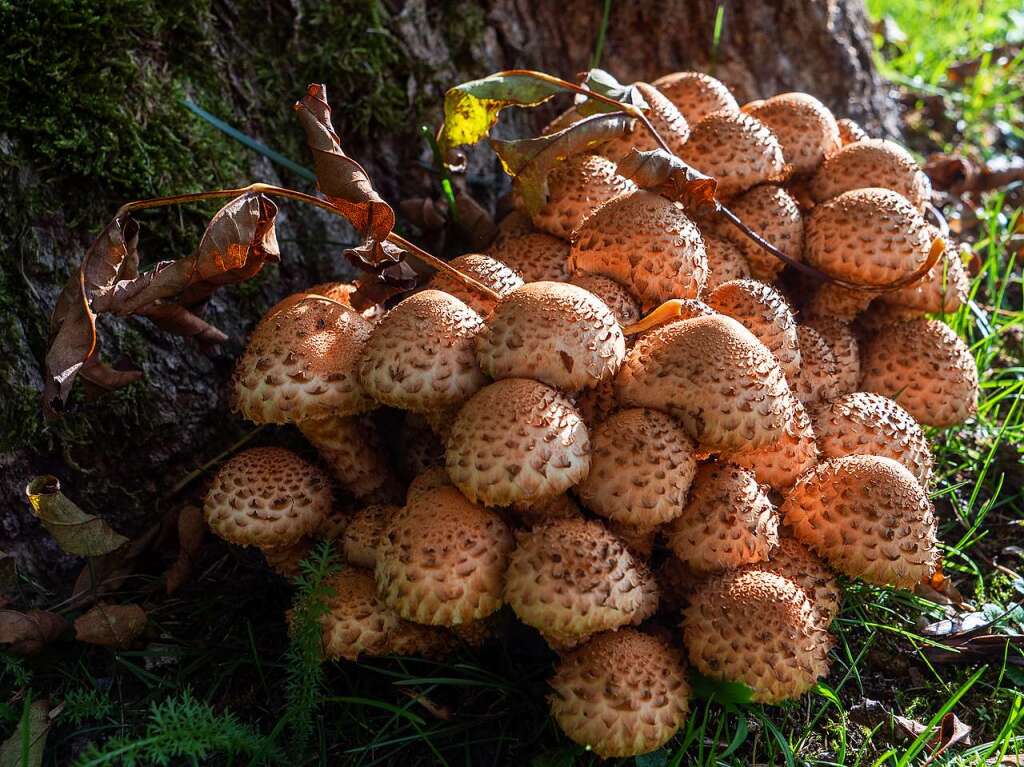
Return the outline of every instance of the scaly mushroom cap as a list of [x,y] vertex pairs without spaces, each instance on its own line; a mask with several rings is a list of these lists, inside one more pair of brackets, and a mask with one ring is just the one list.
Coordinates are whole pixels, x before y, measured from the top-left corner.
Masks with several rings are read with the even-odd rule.
[[825,105],[809,94],[795,92],[780,94],[745,107],[743,111],[757,118],[775,134],[781,145],[785,162],[791,167],[794,175],[812,174],[825,159],[839,150],[841,146],[841,138],[835,118]]
[[[664,140],[673,154],[677,154],[689,138],[690,130],[688,122],[677,107],[656,88],[646,83],[639,82],[634,85],[648,103],[646,115],[654,128]],[[594,149],[597,153],[617,163],[629,154],[633,148],[642,151],[658,149],[660,145],[652,134],[638,121],[631,134],[610,139]]]
[[708,232],[702,232],[703,239],[708,263],[708,274],[705,291],[710,292],[729,281],[748,278],[751,276],[749,264],[743,251],[736,243],[724,236]]
[[859,385],[861,371],[859,342],[849,322],[831,316],[814,316],[805,320],[805,324],[815,330],[825,341],[832,353],[837,366],[836,373],[839,394],[845,394],[856,390]]
[[763,123],[748,114],[719,111],[708,115],[691,128],[690,138],[677,155],[686,163],[718,181],[718,196],[723,199],[735,196],[759,184],[782,181],[787,173],[782,149],[777,138]]
[[823,405],[814,411],[814,430],[822,453],[827,459],[850,455],[876,455],[891,458],[903,464],[915,477],[923,487],[927,488],[932,471],[932,458],[928,442],[921,428],[911,415],[891,399],[871,392],[854,392]]
[[702,238],[696,224],[667,198],[642,190],[638,190],[618,197],[605,204],[586,219],[575,232],[570,257],[570,269],[575,273],[596,274],[606,276],[628,287],[641,301],[645,310],[670,298],[697,298],[705,286],[707,274],[707,261]]
[[498,225],[496,237],[492,247],[500,247],[505,240],[515,238],[535,232],[532,221],[528,213],[522,210],[514,209],[502,218]]
[[781,367],[765,346],[735,319],[718,315],[669,323],[644,334],[629,352],[616,379],[617,396],[622,406],[647,407],[662,410],[680,419],[689,434],[706,450],[727,450],[752,449],[773,443],[780,438],[793,413],[792,399]]
[[721,82],[706,74],[698,72],[676,72],[659,78],[652,83],[657,88],[673,103],[691,126],[695,125],[711,113],[719,112],[739,114],[739,106],[729,89]]
[[410,504],[420,496],[440,487],[451,487],[452,483],[444,466],[437,466],[424,471],[411,481],[406,492],[406,505]]
[[517,545],[510,557],[505,580],[504,598],[521,621],[537,629],[554,648],[572,647],[593,634],[630,624],[645,605],[645,587],[649,572],[640,567],[624,543],[598,522],[575,519],[558,519],[517,534]]
[[600,275],[576,274],[571,277],[569,282],[593,294],[605,304],[611,311],[620,325],[625,326],[635,323],[641,318],[641,308],[639,300],[625,287],[612,279]]
[[513,519],[529,529],[553,519],[583,519],[583,511],[569,493],[564,493],[532,504],[521,503],[514,504],[511,508],[514,513]]
[[843,146],[841,150],[825,160],[811,181],[810,190],[815,201],[822,202],[854,189],[873,187],[889,189],[898,193],[908,200],[917,210],[923,210],[931,198],[931,184],[927,176],[907,150],[892,141],[879,139],[866,139]]
[[723,462],[710,462],[699,466],[690,491],[690,496],[680,516],[665,528],[667,544],[676,556],[696,572],[715,572],[765,560],[778,543],[778,514],[752,472],[735,465]]
[[501,606],[502,579],[513,543],[512,535],[498,515],[469,501],[455,488],[441,487],[418,494],[388,522],[378,550],[375,573],[378,588],[386,603],[402,617],[415,622],[432,625],[454,625],[487,617]]
[[[450,260],[449,265],[495,291],[500,296],[504,296],[523,284],[522,278],[510,267],[490,256],[482,254],[466,254]],[[486,318],[493,309],[496,302],[473,288],[457,280],[446,272],[440,271],[433,275],[426,287],[447,293],[457,298],[480,316]]]
[[441,467],[443,472],[445,453],[444,441],[437,435],[421,415],[413,413],[406,413],[396,438],[397,466],[403,478],[408,482],[432,467]]
[[552,715],[568,737],[603,758],[636,756],[655,750],[672,738],[687,720],[690,689],[686,680],[680,653],[664,641],[633,629],[602,633],[584,646],[560,659],[550,683],[553,692],[548,698]]
[[817,320],[829,318],[848,323],[858,317],[872,302],[877,294],[861,290],[852,289],[829,282],[824,282],[813,288],[809,298],[803,303],[802,316],[810,320]]
[[[357,287],[354,283],[342,282],[332,282],[320,283],[288,296],[277,303],[263,316],[262,323],[277,313],[293,306],[309,296],[321,296],[353,308],[351,300],[352,294],[356,292]],[[364,318],[373,323],[381,316],[382,312],[379,306],[375,305],[359,312]]]
[[804,258],[807,262],[835,277],[863,285],[884,285],[910,275],[926,263],[934,238],[929,226],[907,199],[892,190],[877,188],[864,188],[846,192],[815,207],[809,216],[805,230]]
[[934,571],[937,559],[936,525],[932,507],[923,488],[903,465],[889,458],[872,455],[850,455],[825,461],[799,480],[787,496],[781,508],[783,519],[797,537],[841,572],[877,584],[910,587]]
[[329,417],[300,422],[298,426],[308,441],[317,449],[322,461],[339,484],[355,497],[365,502],[386,502],[398,500],[400,493],[398,479],[391,465],[388,453],[374,421],[369,416]]
[[301,563],[308,555],[313,548],[314,542],[308,538],[302,538],[295,544],[287,548],[267,550],[263,551],[267,564],[273,572],[287,578],[295,576],[300,570]]
[[861,361],[862,373],[861,389],[894,398],[919,424],[943,427],[962,423],[976,410],[979,391],[977,367],[970,350],[954,331],[941,321],[921,319],[904,322],[894,322],[882,328],[863,345]]
[[[960,253],[947,238],[946,248],[942,255],[922,279],[903,288],[882,294],[879,298],[881,304],[917,312],[918,314],[931,313],[954,313],[967,302],[970,284]],[[938,231],[931,226],[933,232],[938,236]]]
[[487,254],[516,271],[526,283],[542,281],[566,282],[569,277],[568,263],[569,247],[565,240],[542,233],[534,232],[515,237],[506,237],[492,245]]
[[388,311],[375,327],[365,347],[360,367],[360,381],[364,389],[381,404],[421,413],[460,404],[485,384],[487,379],[478,367],[474,352],[475,339],[485,326],[481,317],[458,298],[443,291],[428,289],[409,296]]
[[451,481],[470,499],[491,506],[503,506],[519,502],[535,502],[564,492],[587,476],[590,465],[590,443],[587,430],[579,414],[565,395],[541,383],[529,379],[512,378],[500,380],[484,388],[458,412],[447,440],[446,464]]
[[843,146],[868,139],[869,137],[867,133],[858,123],[851,119],[847,118],[837,119],[837,125],[841,140]]
[[619,409],[614,380],[606,380],[592,388],[584,390],[575,396],[575,405],[589,431],[591,431]]
[[753,472],[758,482],[768,485],[775,490],[783,492],[793,485],[801,475],[817,464],[819,455],[811,420],[802,403],[793,398],[793,417],[786,426],[782,437],[773,443],[758,449],[728,453],[722,457]]
[[830,400],[838,396],[840,387],[838,365],[830,347],[818,331],[808,325],[798,325],[796,329],[800,350],[800,366],[796,375],[789,379],[791,389],[804,405],[811,405]]
[[584,219],[605,203],[623,193],[636,190],[636,185],[618,174],[616,164],[600,155],[582,154],[570,157],[555,167],[548,177],[549,196],[548,201],[532,218],[537,228],[557,237],[568,240]]
[[775,288],[755,280],[746,279],[732,281],[719,286],[706,297],[706,301],[713,309],[738,321],[769,349],[778,361],[787,377],[791,377],[800,369],[800,352],[797,334],[797,327],[793,312],[785,298]]
[[[651,558],[659,529],[657,525],[653,526],[632,525],[614,520],[606,520],[607,529],[622,541],[636,558],[638,567]],[[644,615],[643,619],[634,619],[633,624],[638,625],[650,615]],[[657,585],[652,575],[651,588]],[[657,608],[656,606],[649,612],[652,616]],[[655,599],[659,596],[656,592]]]
[[743,683],[752,689],[754,702],[775,703],[798,697],[811,688],[827,671],[831,637],[819,624],[811,600],[797,583],[774,573],[745,568],[712,577],[694,594],[684,612],[683,636],[690,661],[702,674],[727,681]]
[[358,364],[373,326],[355,310],[335,301],[312,295],[306,295],[289,306],[269,316],[257,325],[243,354],[236,364],[232,384],[232,409],[255,423],[294,423],[330,415],[353,415],[370,410],[376,406],[358,381]]
[[556,282],[533,282],[518,288],[499,302],[476,342],[476,355],[481,369],[493,378],[531,378],[566,391],[572,391],[593,386],[615,375],[625,354],[625,340],[619,324],[611,310],[593,294],[574,285]]
[[670,416],[654,410],[637,408],[619,411],[591,431],[592,450],[590,473],[577,487],[577,493],[582,503],[593,512],[614,521],[647,528],[672,520],[680,514],[696,469],[695,446],[681,426]]
[[[797,201],[783,188],[772,184],[762,184],[741,195],[730,203],[729,208],[750,228],[787,255],[797,260],[801,259],[804,242],[804,223]],[[731,224],[722,222],[717,225],[718,233],[730,240],[739,248],[747,260],[752,275],[757,279],[767,282],[772,281],[784,266],[783,262],[761,248]]]
[[372,504],[355,512],[348,524],[342,537],[342,550],[346,561],[352,565],[372,570],[376,566],[377,553],[381,543],[381,539],[388,521],[400,511],[400,507],[381,504]]
[[270,447],[249,449],[232,457],[217,472],[204,501],[204,516],[211,531],[231,543],[268,549],[284,549],[293,546],[315,530],[331,509],[332,497],[329,480],[321,470],[286,449]]
[[842,598],[842,593],[833,573],[823,561],[796,539],[788,535],[781,535],[778,546],[773,551],[768,560],[748,566],[752,569],[774,573],[795,582],[810,598],[820,628],[827,629],[839,612]]
[[714,576],[704,573],[698,573],[674,556],[668,556],[663,559],[655,573],[661,596],[661,603],[667,610],[678,614],[686,604],[694,592],[699,589],[706,580]]

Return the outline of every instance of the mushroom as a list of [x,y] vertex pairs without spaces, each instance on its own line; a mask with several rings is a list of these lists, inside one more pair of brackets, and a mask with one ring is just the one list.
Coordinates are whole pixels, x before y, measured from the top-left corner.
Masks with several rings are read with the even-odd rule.
[[[511,268],[490,256],[482,254],[466,254],[452,259],[449,263],[452,267],[495,291],[500,296],[504,296],[524,283],[522,278]],[[480,316],[486,318],[493,309],[496,301],[451,276],[448,272],[439,271],[434,274],[426,286],[447,293],[457,298]]]
[[596,386],[579,392],[575,397],[576,408],[589,431],[596,427],[619,409],[614,380],[610,379],[602,382]]
[[603,157],[592,154],[573,155],[557,165],[548,177],[548,201],[532,218],[534,225],[544,232],[568,240],[583,220],[599,207],[620,194],[637,189],[636,185],[618,174],[615,163]]
[[736,320],[720,314],[673,322],[646,333],[628,353],[616,380],[617,397],[624,407],[647,407],[665,411],[679,419],[690,435],[704,450],[726,450],[751,449],[777,442],[793,414],[792,399],[781,367],[765,346]]
[[836,363],[836,382],[838,387],[837,394],[845,394],[856,390],[860,381],[860,353],[858,340],[851,327],[850,323],[834,317],[817,315],[805,319],[804,324],[814,329],[827,344]]
[[782,294],[770,286],[755,280],[745,279],[728,282],[718,287],[706,297],[706,302],[719,313],[732,317],[746,327],[774,355],[789,380],[799,371],[801,361],[796,322],[791,308]]
[[907,150],[892,141],[879,139],[865,139],[843,146],[841,150],[825,160],[811,181],[810,190],[815,201],[822,202],[854,189],[875,187],[893,190],[903,196],[918,210],[924,210],[931,198],[931,184],[927,176]]
[[[651,558],[659,529],[658,525],[634,525],[610,519],[605,521],[606,526],[610,532],[622,541],[636,558],[638,568],[645,561]],[[644,581],[650,584],[652,588],[656,586],[656,580]],[[652,615],[657,610],[656,606],[650,611]],[[638,619],[633,622],[637,625],[642,621]]]
[[425,470],[411,481],[406,492],[406,505],[410,504],[419,496],[439,487],[451,487],[452,483],[444,466],[438,466]]
[[591,387],[615,375],[625,354],[625,340],[618,322],[609,308],[594,295],[574,285],[555,282],[533,282],[516,289],[498,303],[476,342],[476,354],[481,369],[493,378],[531,378],[566,391],[571,391]]
[[502,604],[502,579],[513,543],[512,535],[498,515],[468,500],[454,487],[439,487],[418,494],[409,500],[406,507],[389,519],[377,553],[375,575],[379,591],[387,605],[405,619],[429,625],[454,625],[484,618],[497,610]]
[[601,633],[584,646],[561,658],[549,683],[553,693],[548,697],[552,716],[568,737],[603,758],[636,756],[655,750],[671,739],[686,721],[689,710],[688,700],[690,693],[680,653],[664,641],[632,629]]
[[714,572],[766,560],[778,542],[778,514],[751,471],[722,461],[701,464],[696,473],[689,498],[679,517],[665,527],[666,542],[676,556],[692,570],[698,573]]
[[[970,283],[959,251],[947,240],[946,247],[938,261],[931,267],[924,277],[910,285],[881,295],[878,301],[883,305],[895,307],[912,312],[918,315],[926,313],[945,314],[953,313],[966,304],[970,287]],[[930,227],[935,236],[941,236],[936,228]]]
[[322,471],[288,450],[274,447],[259,447],[241,452],[226,462],[215,475],[204,502],[204,516],[210,529],[225,541],[242,546],[254,546],[267,550],[281,550],[294,546],[318,527],[331,508],[332,498],[329,481]]
[[591,431],[591,465],[589,475],[577,486],[577,493],[582,503],[591,511],[616,522],[648,528],[670,521],[680,514],[696,470],[695,446],[683,428],[669,415],[650,409],[635,408],[618,411]]
[[483,319],[458,298],[438,290],[428,289],[405,298],[390,310],[375,327],[365,346],[359,370],[362,387],[381,404],[416,412],[436,411],[461,404],[485,384],[488,380],[477,364],[474,348],[475,339],[484,327]]
[[786,168],[782,149],[776,136],[762,123],[752,116],[740,112],[720,111],[708,115],[691,127],[690,138],[677,154],[685,163],[718,180],[717,192],[720,199],[729,199],[761,183],[781,182],[786,176]]
[[[799,206],[791,194],[781,187],[773,184],[761,184],[747,191],[730,202],[730,210],[751,229],[789,256],[799,261],[804,245],[804,223]],[[767,252],[730,224],[719,222],[715,225],[717,233],[729,240],[738,247],[746,259],[753,277],[766,282],[773,281],[784,266],[782,261]]]
[[817,99],[806,93],[793,92],[780,94],[744,107],[743,111],[755,117],[768,127],[777,137],[782,148],[784,160],[795,175],[807,175],[813,173],[824,160],[841,149],[841,138],[835,118],[828,108]]
[[647,568],[637,561],[624,543],[598,522],[579,519],[556,519],[517,535],[516,549],[511,554],[505,579],[504,599],[522,622],[537,629],[553,648],[562,649],[577,645],[593,634],[631,624],[640,616],[650,612],[650,605],[646,600],[653,578]]
[[827,460],[800,479],[787,495],[781,509],[782,517],[795,536],[841,572],[876,584],[910,587],[932,573],[937,562],[936,525],[934,514],[926,493],[910,471],[895,460],[875,455],[850,455]]
[[[672,153],[677,155],[691,134],[688,121],[671,101],[656,88],[646,83],[638,82],[634,86],[647,103],[646,115],[651,124],[665,142]],[[631,133],[623,136],[616,137],[595,147],[596,152],[614,162],[618,163],[634,149],[642,151],[660,149],[660,144],[647,128],[638,122]]]
[[792,401],[793,416],[784,429],[783,435],[775,442],[760,448],[726,453],[722,456],[729,461],[752,471],[758,482],[769,485],[774,490],[783,492],[793,485],[800,476],[817,464],[819,455],[811,420],[802,403],[794,397]]
[[725,236],[702,230],[702,234],[708,265],[708,273],[705,289],[706,293],[713,291],[728,281],[751,278],[750,268],[746,257],[741,247]]
[[398,481],[375,422],[368,416],[343,417],[331,416],[323,418],[301,421],[298,425],[304,436],[317,450],[322,460],[338,483],[359,500],[367,502],[387,502],[396,500],[400,493]]
[[410,481],[432,467],[444,467],[445,451],[444,443],[429,425],[422,415],[414,413],[406,413],[396,438],[397,458],[396,463],[404,480]]
[[641,316],[641,308],[639,300],[625,287],[612,279],[600,275],[576,274],[569,279],[570,283],[590,292],[603,302],[612,312],[618,322],[623,327],[637,322]]
[[837,119],[837,126],[839,131],[841,142],[843,146],[867,139],[870,137],[859,124],[853,120],[848,118]]
[[302,538],[295,544],[286,548],[276,548],[264,550],[263,554],[267,564],[273,572],[284,577],[293,577],[299,573],[301,563],[308,555],[313,548],[314,542],[308,538]]
[[492,248],[500,247],[505,240],[519,237],[536,232],[529,214],[522,210],[513,209],[502,218],[497,227],[497,233]]
[[382,504],[372,504],[355,512],[341,537],[342,551],[346,561],[352,565],[372,570],[376,566],[377,553],[381,544],[381,539],[389,520],[400,511],[400,507]]
[[532,232],[520,236],[504,238],[489,248],[488,254],[516,271],[526,283],[545,281],[566,282],[569,277],[568,262],[569,246],[565,240],[544,233]]
[[456,417],[447,440],[446,464],[451,481],[470,499],[490,506],[503,506],[518,502],[535,502],[564,492],[586,477],[590,466],[590,444],[587,430],[578,413],[565,395],[539,382],[527,379],[510,378],[498,381],[484,388],[466,403]]
[[596,274],[608,277],[629,288],[641,301],[645,309],[672,298],[698,298],[706,283],[707,261],[703,242],[696,224],[672,202],[665,197],[643,190],[623,194],[605,204],[584,220],[575,233],[570,254],[570,268],[573,273]]
[[552,519],[583,519],[583,513],[579,506],[570,494],[564,493],[533,503],[519,503],[512,506],[515,520],[529,528],[542,524]]
[[861,363],[862,372],[861,389],[894,398],[920,424],[943,427],[961,423],[976,411],[979,389],[976,363],[968,347],[951,328],[939,321],[922,318],[905,322],[895,322],[887,325],[866,341],[862,348]]
[[932,470],[932,458],[927,439],[921,428],[908,412],[891,399],[871,392],[854,392],[824,404],[814,411],[814,429],[822,454],[827,458],[835,458],[847,455],[878,455],[894,459],[906,467],[923,487],[927,488]]
[[652,84],[662,92],[677,108],[692,127],[713,112],[718,112],[739,114],[739,105],[725,84],[704,73],[683,71],[669,74],[654,80]]
[[747,685],[755,702],[776,703],[799,696],[813,687],[817,679],[827,673],[831,637],[817,618],[811,599],[796,582],[771,572],[745,568],[711,577],[692,595],[683,620],[683,636],[689,659],[700,673],[715,678]]
[[[358,287],[353,283],[336,281],[318,284],[284,298],[272,307],[263,318],[268,318],[280,311],[289,308],[308,296],[320,296],[353,308],[352,297]],[[372,323],[378,319],[382,313],[379,305],[373,305],[360,311],[361,315]]]
[[832,572],[827,565],[804,545],[790,535],[780,535],[779,544],[772,552],[769,559],[749,566],[750,569],[775,573],[797,584],[810,599],[818,625],[821,629],[827,629],[839,613],[842,596],[839,586]]
[[838,364],[831,349],[823,337],[812,327],[805,325],[797,325],[796,330],[800,352],[800,366],[795,376],[789,378],[790,388],[804,405],[811,405],[838,397],[840,386]]

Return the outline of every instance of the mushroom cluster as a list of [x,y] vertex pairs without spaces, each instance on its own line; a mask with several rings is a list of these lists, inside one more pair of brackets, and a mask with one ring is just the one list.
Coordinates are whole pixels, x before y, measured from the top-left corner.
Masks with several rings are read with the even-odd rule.
[[[927,494],[933,464],[922,426],[945,427],[965,421],[977,407],[978,379],[973,357],[958,335],[935,316],[965,304],[967,277],[953,244],[923,217],[930,200],[929,180],[906,151],[891,141],[874,139],[808,94],[788,93],[740,106],[722,83],[702,73],[674,73],[639,88],[666,143],[684,162],[717,179],[719,198],[758,235],[827,278],[813,284],[723,219],[693,212],[619,175],[617,163],[632,150],[656,146],[644,129],[560,162],[548,180],[548,200],[537,212],[516,211],[487,252],[461,255],[450,263],[493,290],[489,296],[443,272],[381,314],[356,311],[345,285],[321,285],[281,301],[255,328],[233,376],[234,407],[253,423],[295,424],[312,446],[305,458],[276,446],[247,449],[220,467],[205,502],[210,529],[234,544],[259,547],[276,571],[291,573],[317,537],[334,540],[345,562],[323,623],[325,656],[349,659],[395,653],[438,656],[493,635],[499,609],[534,629],[558,655],[548,703],[566,735],[604,757],[645,754],[672,738],[688,717],[689,672],[748,686],[755,701],[773,703],[800,696],[826,673],[841,594],[836,575],[904,589],[931,575],[937,564],[936,519]],[[938,247],[944,256],[919,280],[889,291],[887,285],[922,270]],[[561,128],[579,117],[570,111],[556,121]]]

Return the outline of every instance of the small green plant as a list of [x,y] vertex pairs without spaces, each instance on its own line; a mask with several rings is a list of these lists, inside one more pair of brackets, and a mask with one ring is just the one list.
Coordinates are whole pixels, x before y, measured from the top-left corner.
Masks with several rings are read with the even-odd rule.
[[64,706],[62,714],[69,721],[77,726],[87,721],[101,721],[115,714],[116,707],[106,690],[84,687],[71,690],[64,696]]

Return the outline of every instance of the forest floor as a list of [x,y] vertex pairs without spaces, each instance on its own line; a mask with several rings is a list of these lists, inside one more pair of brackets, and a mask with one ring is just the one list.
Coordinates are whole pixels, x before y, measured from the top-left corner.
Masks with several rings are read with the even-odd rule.
[[[503,639],[441,663],[406,658],[319,665],[316,633],[302,632],[302,618],[314,622],[325,576],[336,566],[326,550],[308,560],[302,575],[292,584],[270,573],[260,556],[207,539],[192,566],[192,577],[171,597],[153,599],[162,584],[160,570],[141,566],[109,596],[119,602],[146,601],[149,642],[140,649],[113,649],[65,642],[28,659],[0,652],[0,743],[0,767],[47,765],[182,764],[354,764],[522,765],[559,767],[600,761],[567,740],[549,719],[544,699],[553,656],[535,635],[507,620]],[[1018,181],[989,190],[967,189],[943,206],[952,230],[973,248],[971,304],[946,320],[969,342],[981,372],[982,399],[977,416],[962,427],[931,433],[937,468],[932,498],[940,514],[944,574],[964,598],[956,606],[907,592],[851,583],[834,631],[838,639],[831,672],[811,694],[778,708],[732,701],[726,688],[701,691],[684,732],[661,751],[621,763],[649,767],[673,765],[806,765],[1015,764],[1024,747],[1024,534],[1024,309],[1020,260],[1024,252],[1024,185]],[[1015,1],[869,0],[883,73],[896,84],[905,103],[908,144],[922,156],[958,152],[979,168],[1001,171],[1024,150],[1024,14]],[[59,610],[70,606],[24,578],[16,587]],[[263,428],[251,442],[288,443],[288,433]],[[984,633],[1016,637],[1011,643],[978,643],[978,626]],[[294,606],[299,629],[289,638],[283,615]],[[45,732],[46,754],[32,746]]]

